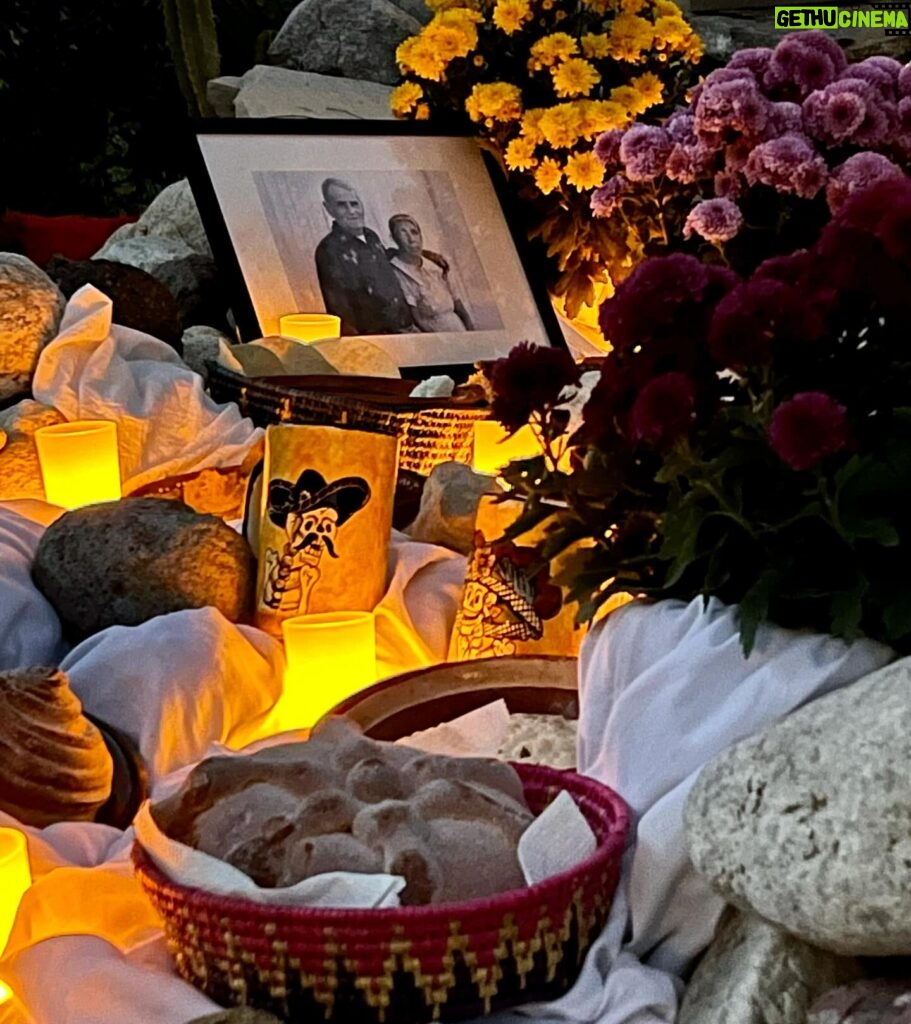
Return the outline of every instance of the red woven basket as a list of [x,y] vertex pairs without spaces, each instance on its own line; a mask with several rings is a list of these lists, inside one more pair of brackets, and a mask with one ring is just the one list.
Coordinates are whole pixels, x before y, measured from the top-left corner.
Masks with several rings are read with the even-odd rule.
[[136,843],[132,857],[140,883],[163,919],[168,944],[180,975],[222,1005],[249,1005],[270,1011],[288,1021],[330,1020],[345,1024],[419,1024],[470,1019],[524,1002],[556,998],[573,984],[587,949],[603,928],[618,881],[629,821],[626,805],[611,789],[578,774],[534,765],[516,764],[530,808],[539,814],[562,789],[571,793],[599,840],[595,853],[576,868],[531,887],[473,901],[415,907],[372,909],[281,908],[213,895],[170,881]]

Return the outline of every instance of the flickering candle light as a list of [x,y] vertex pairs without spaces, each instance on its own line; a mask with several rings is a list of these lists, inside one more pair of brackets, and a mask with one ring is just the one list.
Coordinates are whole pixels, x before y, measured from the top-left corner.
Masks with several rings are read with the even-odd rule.
[[16,829],[4,827],[0,829],[0,956],[3,953],[22,897],[31,884],[26,838],[22,832]]
[[121,496],[121,487],[116,422],[103,420],[80,420],[40,428],[34,433],[46,498],[49,503],[70,509],[99,502],[118,500]]
[[338,316],[325,313],[295,313],[281,316],[279,322],[280,335],[304,343],[311,343],[322,340],[340,337],[341,329],[341,322]]
[[293,617],[282,622],[286,661],[284,702],[288,721],[296,728],[310,728],[325,713],[346,697],[376,682],[375,620],[372,612],[354,611],[337,611],[311,614]]
[[510,436],[502,425],[494,420],[481,420],[474,423],[473,467],[476,472],[497,476],[504,465],[513,460],[534,458],[542,453],[541,445],[530,425],[525,425]]

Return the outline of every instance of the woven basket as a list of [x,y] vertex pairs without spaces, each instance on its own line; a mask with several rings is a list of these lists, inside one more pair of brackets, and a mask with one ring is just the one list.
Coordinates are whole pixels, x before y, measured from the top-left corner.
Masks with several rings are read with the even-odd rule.
[[349,377],[246,377],[211,362],[207,366],[208,384],[211,395],[218,402],[236,401],[242,413],[259,426],[280,423],[291,423],[344,426],[397,436],[401,439],[399,459],[400,469],[428,476],[434,467],[445,461],[471,462],[474,422],[490,417],[487,405],[463,404],[449,399],[410,399],[408,394],[414,385],[410,381]]
[[267,1010],[288,1021],[334,1020],[340,1024],[421,1024],[434,1020],[465,1020],[525,1002],[556,998],[573,984],[589,946],[603,928],[618,881],[628,825],[627,807],[611,789],[583,776],[542,766],[516,764],[530,808],[537,814],[563,789],[571,793],[599,840],[596,852],[576,868],[531,887],[469,902],[386,909],[279,908],[210,894],[174,883],[158,870],[138,843],[133,847],[133,861],[140,883],[163,919],[168,945],[181,975],[222,1005],[248,1005]]

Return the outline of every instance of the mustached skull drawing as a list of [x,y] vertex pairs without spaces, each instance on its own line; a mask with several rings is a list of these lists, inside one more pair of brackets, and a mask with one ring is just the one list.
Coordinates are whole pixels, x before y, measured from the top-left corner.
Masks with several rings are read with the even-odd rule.
[[284,613],[298,614],[307,613],[313,590],[320,578],[320,563],[326,553],[331,558],[338,558],[337,535],[341,527],[370,500],[370,487],[361,477],[344,477],[329,484],[317,470],[305,469],[295,483],[281,479],[273,479],[269,484],[267,513],[270,520],[284,530],[286,538],[282,550],[267,548],[263,602],[266,606]]

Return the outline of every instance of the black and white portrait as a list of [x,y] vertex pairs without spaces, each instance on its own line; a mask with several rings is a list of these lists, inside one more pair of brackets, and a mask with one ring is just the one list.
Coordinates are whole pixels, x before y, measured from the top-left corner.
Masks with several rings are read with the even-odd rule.
[[503,324],[449,175],[444,171],[427,172],[325,173],[271,171],[254,174],[257,190],[300,309],[324,310],[340,317],[345,335],[430,334],[502,329]]
[[278,334],[280,317],[295,313],[332,313],[340,318],[342,335],[369,338],[401,367],[474,362],[504,355],[520,340],[543,345],[562,344],[552,311],[531,286],[489,170],[475,141],[466,137],[413,135],[401,124],[358,125],[354,131],[324,122],[303,130],[285,126],[252,132],[247,122],[234,134],[228,129],[197,135],[203,169],[195,180],[204,220],[224,221],[213,233],[213,249],[223,248],[238,271],[238,307],[244,335]]

